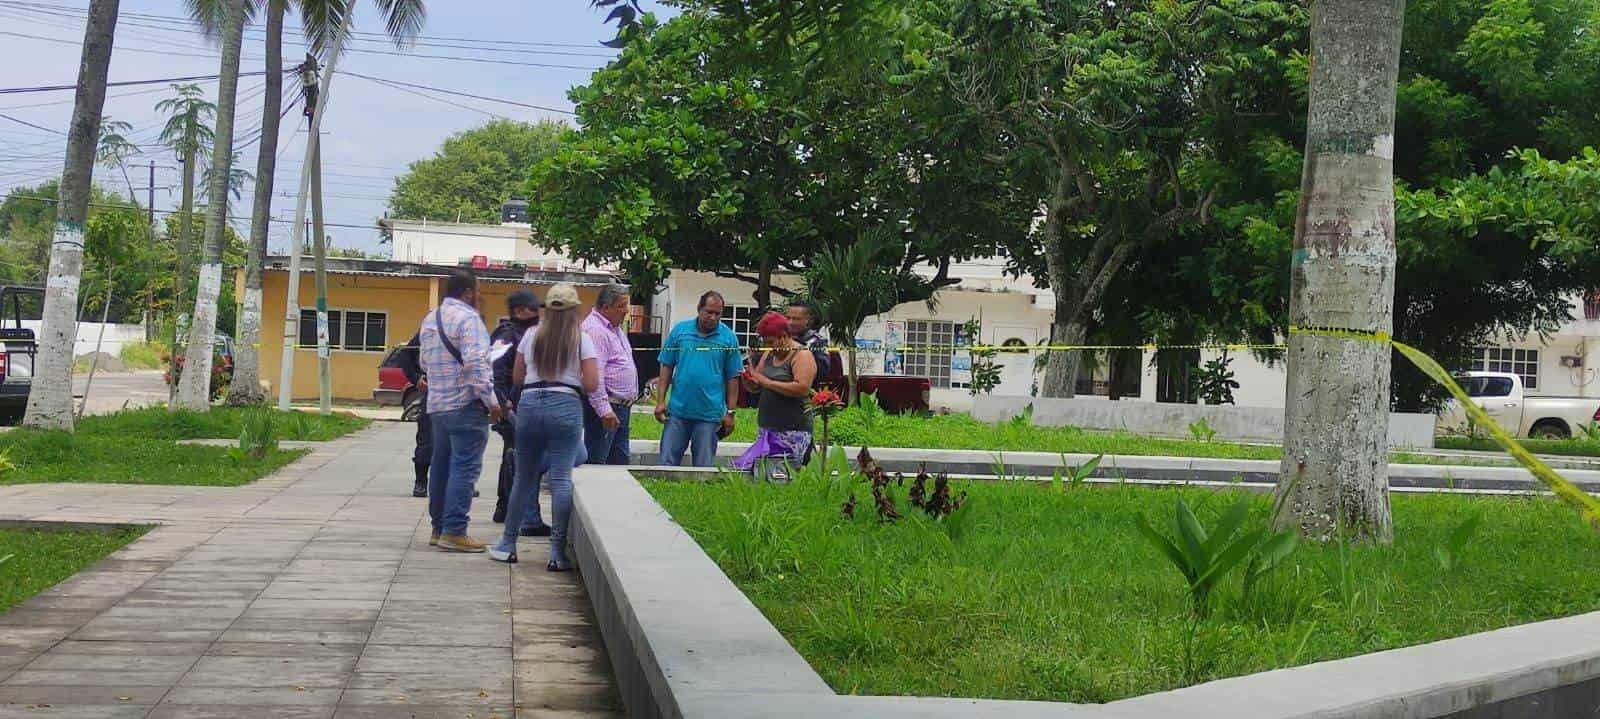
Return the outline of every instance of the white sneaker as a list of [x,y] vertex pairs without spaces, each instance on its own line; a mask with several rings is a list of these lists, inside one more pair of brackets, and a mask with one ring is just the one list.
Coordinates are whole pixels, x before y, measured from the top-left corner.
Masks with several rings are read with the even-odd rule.
[[510,564],[514,564],[518,562],[517,554],[515,550],[505,550],[496,545],[488,548],[487,553],[489,558],[494,561]]

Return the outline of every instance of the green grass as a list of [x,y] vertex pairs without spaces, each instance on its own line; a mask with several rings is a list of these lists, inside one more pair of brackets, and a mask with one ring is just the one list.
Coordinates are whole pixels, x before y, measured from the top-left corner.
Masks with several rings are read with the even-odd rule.
[[[1583,457],[1600,457],[1600,441],[1576,438],[1557,440],[1519,438],[1518,442],[1531,451],[1537,454]],[[1446,436],[1435,439],[1436,448],[1444,449],[1488,451],[1498,452],[1502,449],[1491,439],[1460,436]]]
[[[1233,497],[1196,490],[1151,490],[1128,486],[1058,491],[1034,482],[955,482],[971,498],[960,514],[939,523],[915,515],[890,526],[877,523],[866,487],[853,486],[861,502],[852,521],[839,512],[848,485],[805,479],[780,487],[738,479],[703,483],[650,480],[644,484],[834,688],[841,693],[1005,698],[1099,703],[1224,677],[1339,658],[1600,609],[1600,540],[1569,509],[1543,497],[1393,496],[1396,542],[1389,547],[1357,546],[1344,554],[1332,547],[1303,545],[1245,601],[1236,571],[1215,591],[1210,618],[1196,624],[1180,574],[1134,529],[1134,517],[1143,513],[1165,528],[1179,491],[1209,526]],[[1433,547],[1475,512],[1484,518],[1455,571],[1445,571]],[[1255,498],[1251,525],[1265,524],[1268,499]]]
[[[206,412],[181,411],[173,412],[163,407],[149,407],[86,417],[78,426],[78,432],[104,436],[139,437],[158,439],[238,439],[245,416],[255,409],[232,407],[215,407]],[[270,410],[273,415],[279,439],[324,441],[337,438],[370,425],[371,420],[347,414],[322,415],[315,412]]]
[[[860,409],[851,408],[834,419],[830,427],[830,441],[835,444],[887,447],[963,449],[997,452],[1020,451],[1122,455],[1165,455],[1241,459],[1277,459],[1281,457],[1280,447],[1249,445],[1218,441],[1206,442],[1150,437],[1121,432],[1091,432],[1073,427],[1037,427],[1022,421],[987,424],[965,414],[919,416],[885,414],[874,419],[871,428]],[[662,426],[647,415],[633,417],[630,426],[630,437],[636,439],[659,439]],[[739,410],[735,431],[728,441],[753,441],[756,433],[756,418],[753,410]],[[820,434],[820,422],[815,429]]]
[[[177,440],[211,438],[238,439],[247,410],[236,408],[216,408],[204,413],[147,408],[84,418],[74,434],[18,428],[0,435],[0,454],[14,467],[0,469],[0,485],[45,482],[78,482],[213,486],[239,486],[263,477],[308,453],[304,450],[273,450],[258,458],[242,456],[232,448],[177,444]],[[279,440],[329,440],[367,426],[371,421],[346,415],[322,416],[310,413],[273,411]]]
[[107,531],[8,529],[0,528],[0,567],[0,614],[65,579],[144,534],[148,528],[132,527]]
[[147,370],[160,369],[164,367],[163,357],[165,353],[165,347],[154,343],[141,342],[125,344],[118,355],[128,370]]

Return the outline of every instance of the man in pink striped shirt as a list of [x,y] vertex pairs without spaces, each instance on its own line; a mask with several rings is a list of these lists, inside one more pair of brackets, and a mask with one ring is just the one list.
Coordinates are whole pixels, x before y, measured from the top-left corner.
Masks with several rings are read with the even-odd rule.
[[582,324],[582,329],[590,338],[598,353],[600,380],[597,390],[589,394],[585,414],[585,440],[589,463],[623,465],[629,464],[629,418],[632,406],[638,395],[638,377],[624,323],[629,311],[630,301],[628,287],[613,284],[602,288],[597,298],[595,308]]

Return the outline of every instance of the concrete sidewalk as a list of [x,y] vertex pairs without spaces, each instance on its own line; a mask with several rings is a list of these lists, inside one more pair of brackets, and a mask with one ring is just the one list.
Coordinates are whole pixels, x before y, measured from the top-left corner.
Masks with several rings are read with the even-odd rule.
[[[160,524],[155,530],[95,566],[0,616],[0,717],[374,719],[393,717],[585,717],[621,715],[608,663],[577,574],[550,574],[538,560],[508,568],[478,555],[445,554],[429,547],[424,500],[410,498],[412,425],[383,423],[345,439],[320,444],[311,455],[252,485],[236,488],[47,484],[0,487],[0,520]],[[499,530],[488,522],[499,444],[492,439],[471,532],[483,540]],[[544,541],[523,539],[524,556],[542,558]]]

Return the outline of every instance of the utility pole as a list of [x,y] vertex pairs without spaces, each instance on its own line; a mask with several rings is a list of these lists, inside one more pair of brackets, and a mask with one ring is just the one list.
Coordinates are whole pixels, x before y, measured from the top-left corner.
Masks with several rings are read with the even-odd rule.
[[[148,239],[152,252],[155,247],[155,216],[154,212],[155,174],[155,161],[150,161],[149,166],[149,176],[147,202],[147,223],[149,230]],[[153,328],[154,315],[153,310],[153,285],[146,287],[145,330],[145,341],[149,342],[154,339]]]
[[314,270],[314,279],[316,295],[318,356],[319,372],[319,409],[323,415],[331,414],[331,380],[327,298],[326,265],[326,247],[322,195],[320,142],[313,154],[313,163],[310,170],[312,199]]
[[[343,25],[335,35],[327,55],[327,66],[320,83],[315,81],[315,60],[309,56],[302,69],[303,77],[309,76],[313,80],[309,85],[315,94],[313,102],[307,102],[307,109],[314,108],[308,122],[307,145],[292,231],[296,235],[291,238],[292,248],[282,341],[282,350],[278,391],[278,407],[282,410],[289,410],[292,391],[294,353],[298,338],[299,313],[300,249],[304,239],[302,227],[305,221],[307,202],[320,135],[320,121],[324,115],[334,70],[343,42],[354,13],[346,13]],[[319,313],[319,336],[325,334],[325,313]]]

